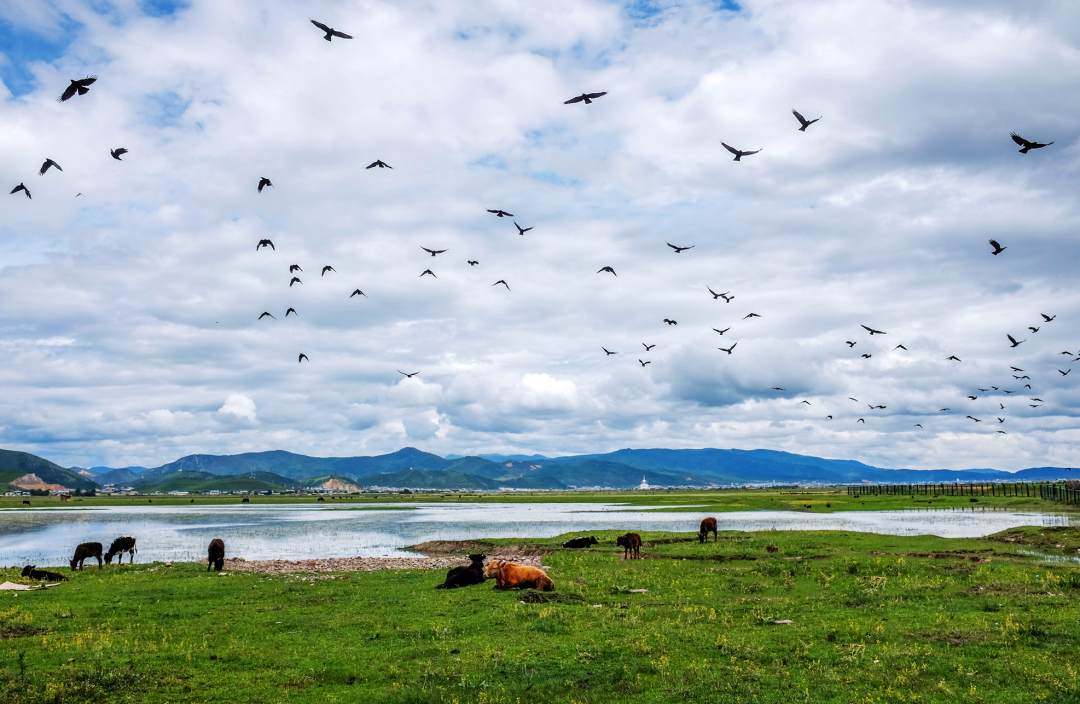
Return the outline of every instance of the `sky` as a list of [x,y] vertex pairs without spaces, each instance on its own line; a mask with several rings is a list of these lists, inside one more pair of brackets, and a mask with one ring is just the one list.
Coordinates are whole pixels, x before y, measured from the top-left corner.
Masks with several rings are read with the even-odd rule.
[[[337,1],[0,0],[0,446],[35,453],[65,466],[157,466],[185,455],[284,450],[318,456],[374,455],[412,446],[438,454],[583,454],[629,448],[765,448],[900,468],[1019,468],[1075,465],[1080,449],[1080,360],[1079,335],[1080,5],[1066,1],[772,0],[622,3],[605,0]],[[99,76],[86,95],[57,103],[70,80]],[[1009,133],[1053,145],[1021,155]],[[353,36],[327,43],[312,18]],[[563,103],[581,92],[604,92],[592,105]],[[791,109],[819,120],[802,133]],[[758,154],[735,161],[721,143]],[[36,174],[46,157],[63,168]],[[379,158],[394,168],[364,168]]]

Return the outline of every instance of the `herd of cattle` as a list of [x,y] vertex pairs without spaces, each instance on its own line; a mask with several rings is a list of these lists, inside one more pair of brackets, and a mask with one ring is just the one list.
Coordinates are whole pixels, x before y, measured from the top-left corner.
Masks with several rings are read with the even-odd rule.
[[[501,560],[493,560],[484,567],[485,554],[469,554],[470,564],[450,570],[443,584],[438,585],[436,589],[451,589],[479,584],[488,579],[496,580],[495,590],[535,589],[542,591],[554,591],[554,582],[540,569]],[[96,558],[100,570],[103,565],[103,544],[96,542],[89,542],[78,545],[70,562],[71,571],[82,570],[85,559]],[[110,564],[114,556],[121,565],[123,553],[128,553],[132,565],[136,552],[136,537],[122,536],[113,541],[104,557],[104,564]],[[629,532],[615,539],[617,546],[624,548],[623,559],[640,559],[641,538],[638,533]],[[225,547],[222,539],[213,539],[209,545],[207,572],[212,568],[220,571],[224,567]],[[33,580],[66,581],[67,577],[59,573],[36,569],[36,565],[25,565],[21,575]],[[710,531],[715,543],[717,540],[717,520],[711,516],[702,520],[699,529],[699,542],[704,544]],[[562,544],[564,548],[586,548],[600,543],[594,536],[570,539]]]

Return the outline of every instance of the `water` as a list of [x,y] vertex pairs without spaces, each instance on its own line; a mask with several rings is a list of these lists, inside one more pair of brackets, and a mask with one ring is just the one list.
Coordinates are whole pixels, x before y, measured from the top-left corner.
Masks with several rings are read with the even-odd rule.
[[419,504],[368,504],[402,510],[353,510],[305,505],[238,505],[135,507],[105,507],[89,509],[0,510],[0,565],[65,566],[79,542],[100,541],[106,549],[115,537],[133,534],[138,540],[137,562],[206,560],[207,545],[214,538],[224,539],[228,556],[241,556],[247,559],[301,559],[354,556],[415,556],[402,548],[425,541],[521,537],[550,537],[569,532],[584,533],[601,530],[658,530],[696,533],[702,518],[715,514],[720,530],[843,530],[898,535],[932,534],[944,537],[976,537],[1023,525],[1069,526],[1068,516],[978,508],[901,511],[814,513],[771,511],[716,513],[647,511],[660,507],[608,504],[537,503]]

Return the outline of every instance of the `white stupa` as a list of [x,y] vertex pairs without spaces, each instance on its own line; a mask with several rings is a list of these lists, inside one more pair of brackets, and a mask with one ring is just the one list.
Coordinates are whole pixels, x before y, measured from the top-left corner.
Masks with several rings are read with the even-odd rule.
[[635,488],[638,490],[647,490],[651,488],[648,484],[644,476],[643,475],[643,479],[641,483],[638,487]]

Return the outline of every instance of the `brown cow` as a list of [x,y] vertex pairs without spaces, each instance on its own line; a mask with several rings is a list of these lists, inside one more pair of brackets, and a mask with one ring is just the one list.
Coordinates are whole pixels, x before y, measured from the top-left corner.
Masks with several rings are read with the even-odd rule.
[[640,547],[642,542],[639,534],[630,532],[622,536],[619,536],[616,541],[617,545],[624,547],[624,560],[630,557],[630,559],[640,559]]
[[212,564],[218,571],[222,570],[225,556],[225,549],[224,542],[220,539],[213,539],[210,544],[208,550],[208,564],[207,571],[210,571]]
[[76,571],[76,564],[81,572],[85,559],[92,557],[96,558],[100,569],[102,568],[102,557],[103,547],[101,543],[95,542],[88,542],[77,546],[74,557],[70,561],[70,566],[72,571]]
[[703,544],[707,539],[707,533],[712,532],[714,536],[714,543],[718,541],[717,534],[717,520],[713,517],[707,517],[701,521],[699,529],[699,543]]
[[497,560],[492,560],[487,567],[487,577],[496,580],[495,590],[536,589],[540,591],[554,591],[555,587],[553,581],[540,569],[529,566],[524,566],[509,562]]

